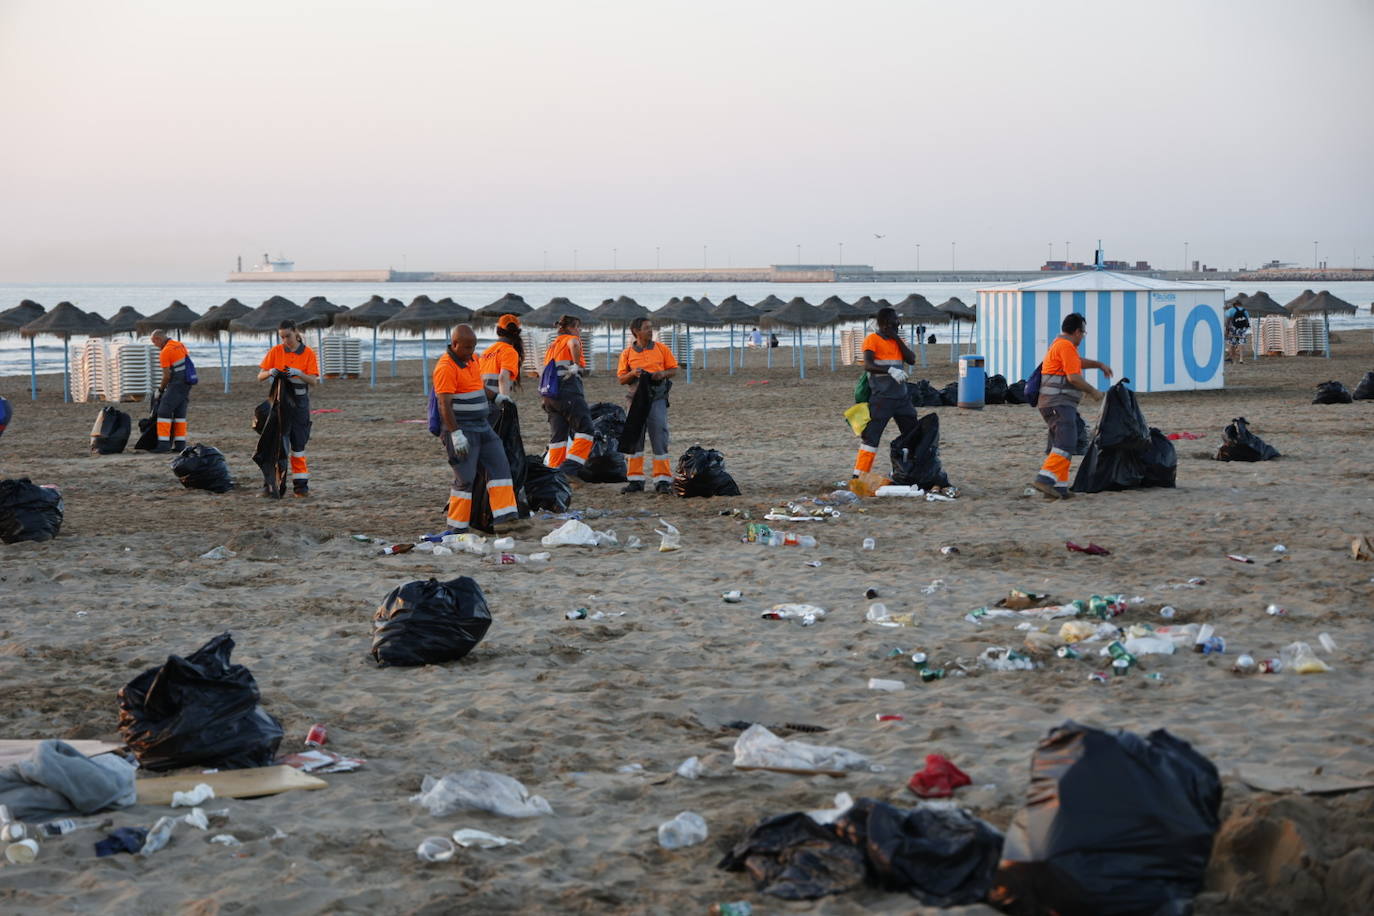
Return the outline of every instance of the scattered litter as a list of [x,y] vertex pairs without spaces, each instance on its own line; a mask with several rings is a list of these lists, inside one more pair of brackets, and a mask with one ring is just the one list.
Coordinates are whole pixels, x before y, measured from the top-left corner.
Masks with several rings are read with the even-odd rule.
[[645,769],[643,765],[639,763],[631,763],[617,767],[616,772],[620,774],[631,775],[639,775],[644,773]]
[[114,830],[104,839],[99,841],[94,844],[97,857],[105,857],[124,852],[135,854],[142,849],[148,833],[147,829],[135,827],[127,827]]
[[660,846],[666,849],[676,849],[696,845],[706,840],[709,832],[705,820],[697,813],[688,811],[679,814],[671,820],[659,825],[657,833]]
[[701,777],[703,770],[699,757],[693,756],[683,761],[675,770],[676,775],[687,779],[694,780]]
[[279,762],[308,773],[339,773],[357,771],[367,762],[363,759],[347,757],[334,752],[312,749],[280,757]]
[[410,801],[427,808],[433,816],[446,816],[460,810],[482,810],[509,817],[528,817],[554,814],[551,806],[542,796],[531,795],[523,784],[510,776],[481,770],[466,770],[447,774],[438,780],[427,774],[422,781],[421,793],[411,797]]
[[208,830],[208,819],[203,808],[195,807],[191,812],[181,818],[182,822],[203,831]]
[[215,797],[215,791],[211,785],[204,783],[199,783],[192,789],[188,791],[173,791],[170,805],[174,808],[179,807],[195,807],[207,800]]
[[874,690],[894,692],[904,690],[906,685],[904,681],[889,679],[870,678],[867,685],[869,690]]
[[742,599],[743,596],[741,591],[737,590],[726,591],[722,596],[722,600],[727,603],[739,603]]
[[1276,544],[1273,549],[1273,552],[1282,554],[1287,552],[1286,546],[1282,544]]
[[1369,536],[1356,536],[1351,543],[1351,553],[1353,558],[1358,561],[1374,560],[1374,544]]
[[488,833],[484,831],[471,828],[460,828],[451,835],[454,843],[465,848],[476,847],[484,849],[499,848],[508,845],[520,845],[521,841]]
[[1226,558],[1233,561],[1246,564],[1253,564],[1254,560],[1248,556],[1237,554],[1227,554]]
[[1330,654],[1335,654],[1337,647],[1335,641],[1328,633],[1321,633],[1318,638],[1323,650]]
[[579,608],[565,612],[565,618],[571,620],[589,619],[590,620],[601,620],[624,616],[628,613],[623,611],[617,612],[609,612],[599,611],[591,612],[586,608]]
[[1110,551],[1098,545],[1091,543],[1085,547],[1070,541],[1066,543],[1066,548],[1072,552],[1078,552],[1093,556],[1105,556],[1110,555]]
[[1174,607],[1167,605],[1160,609],[1159,614],[1162,618],[1171,619],[1178,613]]
[[764,619],[788,619],[795,620],[803,626],[811,626],[826,616],[826,610],[818,606],[806,604],[777,604],[760,616]]
[[1300,674],[1308,674],[1325,673],[1333,670],[1326,663],[1319,659],[1308,644],[1304,642],[1294,642],[1280,650],[1280,658],[1286,668]]
[[940,548],[941,554],[948,556],[961,554],[958,546],[948,545]]
[[597,542],[596,534],[591,527],[580,521],[574,519],[570,519],[557,529],[541,538],[541,544],[546,547],[565,546],[595,546]]
[[662,529],[655,529],[655,533],[660,535],[661,541],[659,548],[659,552],[667,552],[680,549],[681,545],[681,538],[679,530],[665,520],[661,520]]
[[835,795],[833,801],[835,807],[828,809],[820,809],[806,812],[808,816],[817,823],[823,825],[831,824],[853,807],[854,801],[848,792],[840,792]]
[[822,562],[813,560],[814,561],[806,561],[805,565],[812,568],[819,568],[822,566]]
[[923,798],[942,798],[951,796],[954,789],[962,786],[971,785],[971,778],[945,757],[939,754],[928,754],[925,759],[925,767],[913,774],[907,785],[912,792]]
[[176,821],[175,818],[165,816],[160,818],[148,832],[145,840],[139,851],[139,855],[145,856],[153,854],[165,847],[170,841]]
[[416,851],[416,855],[420,860],[428,862],[443,862],[452,859],[456,852],[453,841],[441,836],[431,836],[421,841]]
[[915,498],[925,496],[927,491],[918,486],[890,484],[878,487],[874,493],[874,497],[902,497]]
[[28,864],[35,860],[39,851],[39,845],[36,839],[29,838],[16,841],[6,846],[4,855],[8,862],[15,865]]
[[1032,670],[1036,669],[1036,663],[1030,658],[1007,647],[999,646],[992,646],[984,650],[979,657],[980,666],[995,671]]
[[221,545],[213,548],[200,556],[200,559],[215,560],[222,560],[236,557],[238,553],[229,549],[225,546]]
[[874,538],[870,537],[867,537],[863,539],[861,546],[863,550],[874,550],[876,546],[876,542]]
[[210,842],[228,847],[237,847],[243,845],[233,834],[219,834],[210,838]]
[[314,776],[303,773],[287,765],[277,765],[224,771],[211,774],[202,773],[138,779],[135,783],[140,805],[170,805],[173,793],[193,789],[197,783],[204,782],[214,787],[216,798],[242,798],[272,795],[299,789],[310,790],[327,788],[328,783]]
[[850,770],[867,770],[871,768],[867,758],[843,748],[808,744],[797,740],[785,741],[760,724],[754,723],[739,736],[734,746],[734,767],[745,770],[758,769],[807,775],[818,773],[841,775]]
[[1274,616],[1286,616],[1289,612],[1287,608],[1277,604],[1269,604],[1265,610],[1267,615]]

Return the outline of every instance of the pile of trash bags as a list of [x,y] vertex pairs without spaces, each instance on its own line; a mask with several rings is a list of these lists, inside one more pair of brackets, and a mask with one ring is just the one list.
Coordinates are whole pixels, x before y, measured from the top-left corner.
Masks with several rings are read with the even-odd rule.
[[[525,490],[527,471],[523,441],[520,431],[518,408],[513,401],[502,404],[494,429],[497,435],[501,439],[508,463],[519,517],[526,518],[531,514]],[[473,483],[472,496],[471,526],[478,530],[493,534],[493,519],[487,489],[490,475],[485,465],[480,465]]]
[[132,423],[130,415],[112,406],[106,406],[99,411],[91,432],[91,452],[97,454],[116,454],[124,451],[131,433]]
[[1279,451],[1249,430],[1246,419],[1241,417],[1235,419],[1224,429],[1224,442],[1218,449],[1214,459],[1221,461],[1239,461],[1252,462],[1270,460],[1280,457]]
[[724,457],[718,450],[704,449],[699,445],[692,445],[679,459],[674,480],[674,492],[680,497],[739,496],[740,491],[734,479],[724,468]]
[[524,459],[524,495],[530,510],[544,510],[556,513],[568,512],[572,499],[571,485],[560,470],[546,466],[542,458],[534,455],[526,455]]
[[34,485],[29,478],[0,480],[0,539],[5,543],[28,541],[42,542],[56,537],[60,530],[64,516],[64,504],[59,490],[55,487]]
[[929,381],[922,379],[915,382],[907,382],[908,395],[913,406],[919,407],[929,407],[952,406],[957,405],[958,382],[953,382],[940,389],[935,388]]
[[1366,373],[1355,389],[1352,396],[1353,400],[1374,400],[1374,371]]
[[787,900],[809,900],[871,884],[884,890],[909,892],[927,906],[944,907],[979,903],[991,888],[1004,840],[996,829],[962,809],[924,804],[905,810],[871,798],[860,798],[831,824],[823,825],[802,811],[763,820],[720,861],[718,868],[749,872],[758,891]]
[[984,403],[988,405],[1002,405],[1008,403],[1008,393],[1009,387],[1005,377],[999,374],[994,374],[985,380]]
[[234,642],[227,632],[213,638],[186,658],[171,654],[163,665],[145,671],[118,691],[120,732],[143,768],[156,771],[195,766],[229,769],[269,766],[273,761],[284,733],[281,724],[260,705],[260,694],[254,677],[246,667],[229,663]]
[[1026,404],[1025,388],[1026,382],[1024,379],[1009,384],[1007,388],[1005,400],[1007,404]]
[[235,487],[235,482],[222,452],[213,447],[197,444],[184,449],[173,461],[171,465],[172,471],[185,488],[201,489],[217,493],[227,492]]
[[418,666],[458,660],[467,655],[484,637],[493,620],[480,586],[470,577],[464,576],[445,582],[434,579],[412,581],[392,590],[386,597],[374,615],[372,654],[379,666]]
[[1143,738],[1127,731],[1107,732],[1068,721],[1050,731],[1033,755],[1025,806],[1016,814],[1009,828],[989,902],[1014,916],[1050,913],[1122,916],[1129,914],[1182,914],[1191,912],[1193,898],[1201,890],[1219,819],[1222,790],[1217,768],[1187,743],[1160,729]]
[[939,415],[932,412],[920,417],[914,427],[891,443],[890,450],[893,484],[915,486],[927,490],[951,486],[939,458]]
[[1317,385],[1317,392],[1312,404],[1349,404],[1354,400],[1352,393],[1340,381],[1327,381]]
[[1122,379],[1108,389],[1096,428],[1072,486],[1073,491],[1088,493],[1149,487],[1174,487],[1176,483],[1177,456],[1173,443],[1159,430],[1148,425],[1132,390],[1126,386],[1130,379]]
[[577,472],[580,479],[591,483],[608,483],[623,482],[627,480],[627,465],[625,456],[619,451],[619,443],[626,421],[626,412],[621,406],[610,402],[596,402],[589,407],[592,419],[593,447],[590,455],[584,465]]

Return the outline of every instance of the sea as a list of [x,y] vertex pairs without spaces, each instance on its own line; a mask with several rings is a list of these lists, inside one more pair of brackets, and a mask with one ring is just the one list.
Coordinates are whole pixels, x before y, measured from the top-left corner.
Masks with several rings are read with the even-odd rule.
[[[502,284],[437,282],[429,283],[272,282],[234,283],[218,281],[149,283],[0,283],[0,312],[30,298],[49,309],[63,300],[108,318],[127,305],[148,316],[178,300],[200,314],[232,297],[252,308],[276,294],[300,304],[317,295],[346,308],[363,304],[374,294],[408,303],[421,293],[437,300],[446,296],[471,309],[480,308],[511,292],[520,295],[534,308],[560,295],[590,310],[606,299],[626,295],[653,311],[674,297],[709,297],[714,304],[734,294],[751,305],[772,294],[786,301],[800,295],[814,305],[833,295],[850,302],[864,296],[896,302],[915,291],[936,305],[953,296],[974,305],[978,286],[947,283],[548,283]],[[1322,287],[1358,307],[1359,315],[1331,317],[1332,332],[1374,328],[1370,305],[1374,297],[1374,281],[1330,283]],[[0,337],[0,378],[30,375],[30,342],[17,335]],[[443,335],[436,331],[424,343],[417,335],[399,334],[395,342],[396,359],[418,359],[426,347],[431,358],[443,348]],[[64,344],[58,338],[38,337],[33,348],[38,373],[62,371]],[[256,365],[275,340],[235,335],[231,365]],[[183,338],[199,368],[221,366],[223,341]],[[725,329],[706,330],[704,339],[714,365],[723,365],[730,335]],[[1290,301],[1313,283],[1269,283],[1260,287],[1280,304]],[[624,345],[618,332],[593,336],[596,353],[619,352]],[[365,373],[373,338],[371,329],[351,328],[342,331],[360,338]],[[378,338],[378,359],[383,365],[393,358],[392,336],[383,331]],[[830,344],[830,329],[806,332],[806,346]],[[938,324],[929,329],[941,344],[953,339],[956,327]],[[1255,284],[1223,282],[1227,299],[1238,292],[1255,293]],[[21,386],[10,380],[0,383],[0,393],[16,396]],[[75,336],[70,343],[73,359],[84,339]],[[703,346],[703,335],[694,329],[694,346]],[[970,328],[965,324],[956,330],[966,341]],[[734,345],[742,345],[742,332],[736,330]],[[314,346],[316,336],[312,331],[307,340]],[[789,335],[778,332],[785,345]]]

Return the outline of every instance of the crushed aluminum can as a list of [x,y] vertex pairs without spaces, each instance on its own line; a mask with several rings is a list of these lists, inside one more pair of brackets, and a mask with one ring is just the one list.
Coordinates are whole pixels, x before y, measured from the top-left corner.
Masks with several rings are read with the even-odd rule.
[[571,620],[586,619],[588,615],[588,608],[576,608],[565,613],[565,618]]
[[875,715],[875,721],[882,723],[885,722],[904,721],[904,716],[897,714],[887,714],[879,713]]
[[960,552],[958,547],[951,545],[940,547],[941,554],[946,556],[959,554]]
[[1289,614],[1288,609],[1276,604],[1271,604],[1266,607],[1266,613],[1271,616],[1281,616]]
[[942,679],[947,675],[944,669],[938,669],[923,668],[920,672],[920,677],[923,682],[927,683]]
[[1109,677],[1104,673],[1096,670],[1088,675],[1089,682],[1107,683]]
[[314,748],[321,747],[327,742],[327,729],[323,724],[317,723],[312,725],[308,731],[304,741],[305,746]]

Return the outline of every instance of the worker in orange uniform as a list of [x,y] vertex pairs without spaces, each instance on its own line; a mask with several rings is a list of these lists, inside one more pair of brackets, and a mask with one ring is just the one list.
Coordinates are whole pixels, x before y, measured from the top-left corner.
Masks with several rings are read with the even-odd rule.
[[582,466],[590,456],[594,442],[591,416],[584,394],[581,376],[589,374],[580,339],[580,319],[564,314],[557,325],[558,334],[548,348],[545,359],[545,372],[551,364],[557,373],[558,392],[556,397],[542,397],[542,405],[549,418],[551,437],[545,459],[546,467],[561,468],[566,464]]
[[187,411],[189,403],[190,385],[187,378],[188,352],[184,344],[168,337],[166,331],[161,329],[153,331],[150,340],[160,351],[161,380],[159,384],[156,422],[157,444],[151,451],[155,453],[164,453],[183,450],[187,443]]
[[630,387],[631,410],[641,386],[647,386],[649,402],[646,416],[634,443],[637,451],[626,455],[628,484],[622,489],[622,493],[642,492],[645,488],[643,445],[646,433],[653,451],[652,474],[656,493],[666,494],[671,492],[672,474],[669,453],[669,432],[667,419],[668,395],[672,378],[677,374],[678,364],[671,350],[660,342],[653,341],[653,324],[649,318],[641,316],[632,320],[630,327],[634,342],[620,354],[617,371],[617,381]]
[[490,405],[490,419],[494,427],[503,405],[512,401],[512,389],[520,384],[520,372],[524,356],[521,322],[515,314],[505,314],[498,319],[496,328],[497,340],[482,352],[480,359],[481,376]]
[[918,417],[907,390],[907,373],[904,366],[916,362],[915,354],[900,337],[898,317],[894,308],[884,306],[876,314],[877,332],[868,334],[863,343],[863,365],[869,376],[870,397],[869,401],[870,419],[862,434],[853,472],[854,478],[871,471],[881,436],[889,420],[896,419],[901,434],[905,434],[916,425]]
[[517,509],[511,472],[504,447],[488,420],[488,402],[479,358],[475,356],[476,336],[470,326],[462,324],[455,327],[445,354],[436,361],[432,381],[443,429],[441,435],[454,477],[448,502],[446,535],[468,531],[472,513],[472,486],[481,465],[488,474],[487,492],[494,527],[498,531],[506,530],[517,521]]
[[307,346],[294,321],[284,318],[279,326],[280,343],[271,348],[260,364],[260,371],[257,376],[259,381],[281,376],[287,379],[296,397],[297,408],[291,416],[288,434],[290,471],[294,498],[304,498],[310,496],[309,483],[310,477],[305,449],[310,437],[312,423],[310,410],[309,389],[320,382],[320,375],[316,353]]
[[1061,321],[1061,333],[1050,345],[1041,366],[1041,384],[1037,406],[1049,429],[1049,450],[1040,470],[1032,482],[1031,486],[1050,499],[1068,499],[1073,495],[1069,488],[1071,457],[1077,444],[1078,404],[1085,394],[1093,401],[1101,400],[1101,395],[1082,375],[1084,369],[1099,369],[1110,379],[1114,373],[1107,364],[1079,357],[1078,349],[1086,334],[1086,317],[1078,313],[1071,313]]

